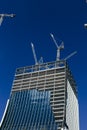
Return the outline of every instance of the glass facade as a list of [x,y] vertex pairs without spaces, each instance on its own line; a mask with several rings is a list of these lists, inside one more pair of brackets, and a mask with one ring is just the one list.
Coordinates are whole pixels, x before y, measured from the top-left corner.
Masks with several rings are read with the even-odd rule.
[[31,90],[25,90],[14,92],[11,94],[9,103],[7,111],[5,115],[5,117],[0,130],[57,130],[58,126],[59,125],[55,123],[55,121],[51,106],[50,105],[50,91],[39,91],[35,89]]

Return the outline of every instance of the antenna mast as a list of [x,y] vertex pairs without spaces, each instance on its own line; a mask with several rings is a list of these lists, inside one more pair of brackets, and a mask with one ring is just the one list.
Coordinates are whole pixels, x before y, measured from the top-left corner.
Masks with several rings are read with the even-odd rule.
[[59,47],[55,39],[53,34],[50,34],[57,48],[57,52],[56,61],[60,61],[60,52],[63,48],[64,50],[64,43],[62,42]]

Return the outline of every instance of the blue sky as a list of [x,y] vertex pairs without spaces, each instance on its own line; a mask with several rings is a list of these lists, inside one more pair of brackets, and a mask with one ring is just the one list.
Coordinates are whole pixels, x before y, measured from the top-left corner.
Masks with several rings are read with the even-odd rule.
[[86,130],[87,128],[86,118],[87,116],[87,31],[84,27],[84,23],[86,23],[87,21],[87,5],[84,0],[66,0],[68,1],[62,0],[14,0],[16,1],[8,0],[1,0],[0,3],[0,13],[15,13],[16,17],[12,19],[9,18],[5,18],[0,29],[0,119],[1,119],[5,106],[6,102],[9,97],[16,68],[19,67],[26,66],[34,64],[34,60],[32,52],[30,43],[33,42],[34,44],[38,60],[39,60],[41,56],[43,56],[44,62],[55,61],[56,57],[56,47],[51,38],[49,34],[53,33],[55,37],[58,42],[60,41],[59,39],[63,40],[65,45],[65,49],[61,53],[61,58],[65,57],[69,54],[74,51],[75,51],[79,52],[74,56],[68,60],[69,65],[71,69],[77,83],[80,112],[80,126],[81,130]]

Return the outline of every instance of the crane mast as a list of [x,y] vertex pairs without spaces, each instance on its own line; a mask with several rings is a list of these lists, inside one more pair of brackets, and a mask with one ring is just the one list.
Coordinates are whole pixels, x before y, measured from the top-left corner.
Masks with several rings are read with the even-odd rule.
[[34,45],[35,44],[31,43],[32,50],[35,62],[36,66],[38,64],[36,55],[34,47]]
[[62,42],[59,47],[55,39],[53,34],[50,34],[57,48],[57,52],[56,61],[60,61],[60,52],[63,48],[64,50],[64,43]]

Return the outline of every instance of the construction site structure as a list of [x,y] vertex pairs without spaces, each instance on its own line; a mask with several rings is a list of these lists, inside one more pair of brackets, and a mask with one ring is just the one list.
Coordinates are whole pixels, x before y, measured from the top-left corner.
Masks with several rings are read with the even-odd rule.
[[60,60],[60,59],[59,55],[57,60],[53,62],[49,62],[40,64],[38,64],[37,59],[35,55],[35,52],[33,44],[31,44],[35,60],[35,65],[22,67],[21,68],[17,68],[15,74],[9,99],[6,107],[5,112],[0,125],[0,130],[79,130],[79,110],[78,99],[77,86],[73,76],[69,67],[66,60],[76,53],[77,52],[75,52],[71,54],[63,60]]

